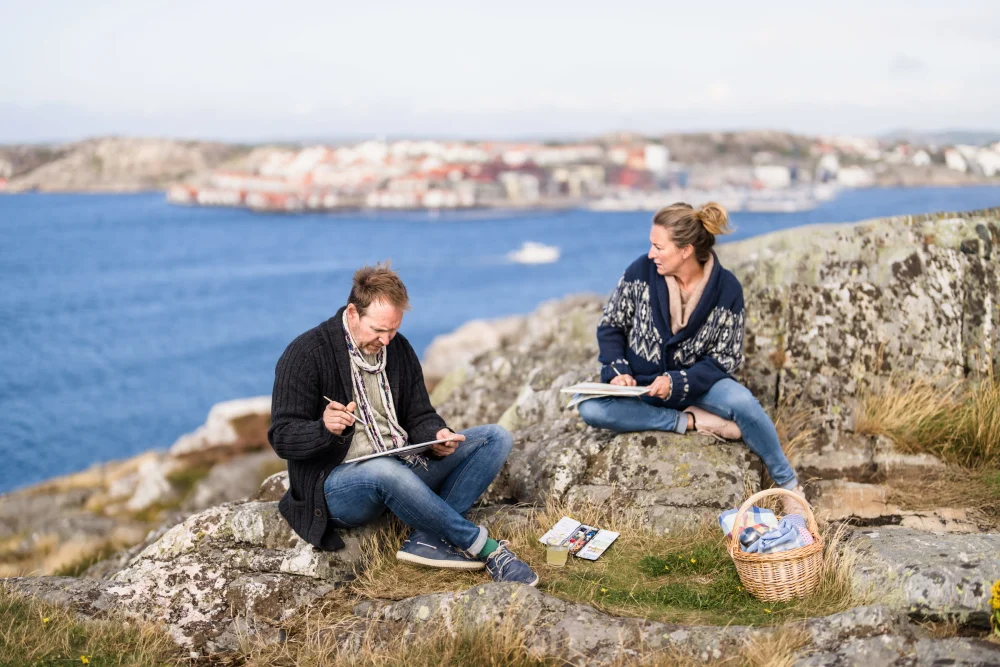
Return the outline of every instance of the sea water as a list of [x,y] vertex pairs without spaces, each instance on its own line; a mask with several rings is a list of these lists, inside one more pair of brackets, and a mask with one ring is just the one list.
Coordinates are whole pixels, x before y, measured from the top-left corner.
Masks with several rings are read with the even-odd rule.
[[[497,211],[297,215],[257,214],[242,210],[173,207],[155,193],[132,195],[0,195],[0,413],[5,418],[0,443],[0,492],[85,468],[92,463],[128,457],[150,448],[164,448],[202,423],[210,407],[218,401],[271,393],[275,361],[292,338],[330,317],[345,302],[355,268],[389,258],[407,285],[412,303],[401,330],[421,355],[433,338],[470,320],[530,312],[543,301],[578,292],[609,293],[628,263],[646,252],[651,213]],[[845,222],[895,214],[964,210],[1000,205],[999,187],[882,189],[848,191],[814,211],[790,214],[735,214],[736,233],[722,239],[727,242],[779,229],[819,222]],[[511,258],[527,241],[559,249],[555,262],[522,265]]]

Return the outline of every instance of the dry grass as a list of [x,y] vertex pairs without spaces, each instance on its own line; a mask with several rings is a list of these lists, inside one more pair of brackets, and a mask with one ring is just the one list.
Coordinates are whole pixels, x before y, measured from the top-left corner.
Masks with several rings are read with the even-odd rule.
[[941,388],[932,380],[908,377],[896,373],[885,380],[881,387],[871,386],[862,397],[861,404],[854,431],[863,434],[888,436],[903,450],[911,453],[924,452],[940,447],[952,435],[948,417],[953,411],[961,385],[960,381],[953,381]]
[[772,634],[751,639],[739,658],[741,667],[792,667],[796,661],[798,655],[810,642],[809,634],[801,629],[791,628],[781,628]]
[[431,627],[419,635],[397,633],[379,623],[345,619],[330,622],[317,617],[306,623],[282,645],[249,645],[235,661],[247,667],[320,667],[436,667],[440,665],[480,665],[492,667],[532,667],[544,665],[562,665],[561,661],[548,660],[530,655],[526,645],[523,628],[516,626],[512,620],[516,616],[498,613],[499,622],[495,625],[461,629],[453,633],[442,626]]
[[164,632],[155,626],[121,618],[111,618],[104,620],[79,620],[70,612],[9,591],[0,582],[0,664],[13,666],[30,665],[55,665],[84,664],[84,658],[91,666],[120,665],[156,667],[185,664],[182,653]]
[[109,541],[108,541],[96,550],[85,554],[53,571],[53,576],[59,576],[78,577],[90,567],[96,563],[107,559],[116,554],[119,550],[127,548],[132,545],[121,546]]
[[[567,664],[551,654],[552,646],[548,646],[549,656],[543,655],[541,646],[533,646],[529,629],[516,624],[518,616],[508,610],[498,610],[496,624],[464,626],[449,629],[442,625],[425,626],[419,634],[400,634],[398,628],[373,621],[342,618],[330,620],[319,614],[307,620],[281,645],[248,644],[230,663],[248,667],[324,666],[339,667],[394,667],[452,665],[480,665],[492,667],[520,667]],[[809,634],[797,627],[783,627],[755,634],[745,641],[736,654],[707,661],[692,656],[677,649],[645,649],[639,646],[615,660],[611,667],[789,667],[809,641]]]
[[925,470],[918,474],[890,474],[883,484],[888,490],[887,503],[911,511],[932,510],[944,507],[960,507],[969,508],[980,514],[981,522],[991,525],[1000,525],[1000,471],[972,470],[953,465],[942,468]]
[[869,387],[863,395],[855,428],[858,433],[888,436],[905,453],[929,453],[947,462],[970,468],[997,468],[1000,464],[1000,379],[991,371],[974,383],[966,386],[959,381],[947,381],[943,378],[914,378],[895,373],[875,386]]
[[802,453],[809,449],[815,441],[815,430],[811,427],[812,415],[808,409],[797,408],[782,404],[776,412],[774,422],[783,451],[793,468],[797,465]]

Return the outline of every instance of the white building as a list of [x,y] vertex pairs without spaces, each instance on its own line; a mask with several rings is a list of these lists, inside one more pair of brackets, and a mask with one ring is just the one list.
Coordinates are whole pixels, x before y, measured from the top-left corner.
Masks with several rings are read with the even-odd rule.
[[844,153],[861,156],[871,161],[876,161],[882,158],[882,152],[879,147],[877,139],[869,137],[847,136],[823,137],[823,141],[835,147],[839,150]]
[[524,203],[528,203],[537,202],[540,198],[540,183],[538,177],[533,174],[513,171],[501,172],[498,179],[505,189],[507,199],[513,202]]
[[986,177],[992,177],[1000,173],[1000,153],[987,148],[981,148],[976,155],[976,161]]
[[837,183],[844,187],[856,188],[861,187],[868,187],[873,185],[875,181],[874,173],[869,169],[858,166],[848,166],[839,170],[837,174]]
[[979,147],[977,146],[960,144],[955,146],[955,150],[957,150],[966,161],[968,163],[974,162],[979,151]]
[[647,143],[644,148],[644,156],[646,169],[661,176],[667,174],[670,154],[669,150],[666,146],[659,144]]
[[966,160],[958,150],[951,148],[945,150],[944,154],[946,166],[950,169],[964,173],[969,169]]
[[753,168],[753,177],[765,187],[775,189],[786,188],[791,185],[791,172],[789,167],[781,165],[759,165]]
[[917,167],[925,167],[930,165],[932,161],[928,152],[924,149],[920,149],[912,156],[912,164]]
[[838,155],[832,153],[827,153],[819,159],[816,169],[816,174],[818,178],[825,173],[835,177],[838,173],[840,168]]

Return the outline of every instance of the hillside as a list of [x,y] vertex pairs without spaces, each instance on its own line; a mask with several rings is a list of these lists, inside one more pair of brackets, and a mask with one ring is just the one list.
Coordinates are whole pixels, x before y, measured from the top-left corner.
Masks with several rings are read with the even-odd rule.
[[245,147],[233,144],[148,138],[124,138],[108,137],[58,145],[26,145],[0,146],[0,175],[9,177],[8,189],[13,192],[36,190],[47,192],[128,192],[163,188],[170,183],[202,171],[213,169],[247,152]]

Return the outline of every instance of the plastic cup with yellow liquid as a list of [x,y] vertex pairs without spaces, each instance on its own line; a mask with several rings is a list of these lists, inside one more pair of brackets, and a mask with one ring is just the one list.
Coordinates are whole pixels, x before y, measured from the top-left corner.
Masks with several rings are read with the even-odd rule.
[[550,542],[546,547],[546,561],[548,565],[555,567],[562,567],[566,565],[569,551],[569,544]]

